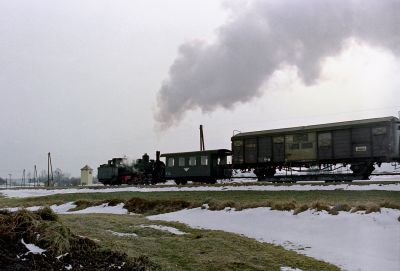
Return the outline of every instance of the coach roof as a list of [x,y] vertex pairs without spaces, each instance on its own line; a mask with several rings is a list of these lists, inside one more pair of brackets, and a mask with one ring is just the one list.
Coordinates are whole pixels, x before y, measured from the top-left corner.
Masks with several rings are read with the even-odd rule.
[[231,138],[236,138],[252,136],[266,135],[295,132],[307,131],[320,130],[328,130],[332,128],[348,128],[353,126],[373,124],[375,123],[394,122],[399,122],[398,118],[392,116],[388,117],[376,118],[357,120],[332,123],[304,126],[277,129],[248,132],[238,133]]

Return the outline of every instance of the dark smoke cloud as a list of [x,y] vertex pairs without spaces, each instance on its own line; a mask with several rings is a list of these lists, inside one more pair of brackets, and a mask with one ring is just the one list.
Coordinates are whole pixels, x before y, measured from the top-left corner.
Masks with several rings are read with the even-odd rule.
[[321,62],[327,57],[338,54],[343,48],[344,41],[350,38],[361,40],[369,44],[386,48],[398,55],[400,51],[400,0],[380,0],[281,0],[277,1],[255,0],[241,10],[237,9],[228,23],[219,29],[216,41],[210,45],[197,40],[180,46],[178,56],[170,68],[168,79],[164,81],[158,93],[158,110],[156,118],[161,127],[165,128],[179,121],[187,110],[199,108],[204,112],[210,112],[219,107],[232,108],[236,103],[249,101],[260,94],[260,87],[273,73],[284,65],[296,66],[300,77],[307,84],[312,84],[319,76]]

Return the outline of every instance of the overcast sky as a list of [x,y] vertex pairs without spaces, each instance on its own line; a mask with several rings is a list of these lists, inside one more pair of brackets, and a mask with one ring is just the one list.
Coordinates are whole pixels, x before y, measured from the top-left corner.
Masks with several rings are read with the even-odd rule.
[[[47,151],[52,153],[53,167],[78,176],[81,168],[86,164],[93,168],[113,157],[125,155],[137,158],[146,151],[153,157],[156,150],[164,152],[198,150],[198,124],[204,124],[206,148],[229,148],[232,130],[247,131],[393,115],[400,111],[400,63],[399,59],[400,47],[400,1],[256,1],[178,0],[108,1],[0,0],[0,177],[5,177],[10,173],[19,179],[23,169],[32,172],[35,163],[39,170],[47,168]],[[322,5],[318,2],[341,3],[336,5]]]

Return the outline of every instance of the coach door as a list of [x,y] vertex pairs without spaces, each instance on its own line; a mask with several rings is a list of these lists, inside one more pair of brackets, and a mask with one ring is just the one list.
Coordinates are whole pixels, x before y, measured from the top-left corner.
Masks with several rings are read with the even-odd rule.
[[274,137],[273,140],[273,161],[276,162],[284,162],[285,160],[285,154],[284,141],[284,137],[282,136],[278,136],[280,137]]
[[372,128],[372,148],[373,156],[376,157],[381,157],[388,156],[390,155],[390,151],[388,147],[389,146],[388,129],[386,126],[381,126],[383,127],[378,127]]
[[353,157],[370,157],[372,153],[371,150],[371,132],[370,128],[366,127],[363,127],[359,128],[353,128],[351,133],[352,139],[352,153]]

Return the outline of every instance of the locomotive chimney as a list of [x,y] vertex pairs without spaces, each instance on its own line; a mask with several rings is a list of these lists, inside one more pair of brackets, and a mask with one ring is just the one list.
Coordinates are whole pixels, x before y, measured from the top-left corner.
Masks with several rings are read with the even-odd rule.
[[156,161],[159,162],[160,160],[160,151],[156,151]]

